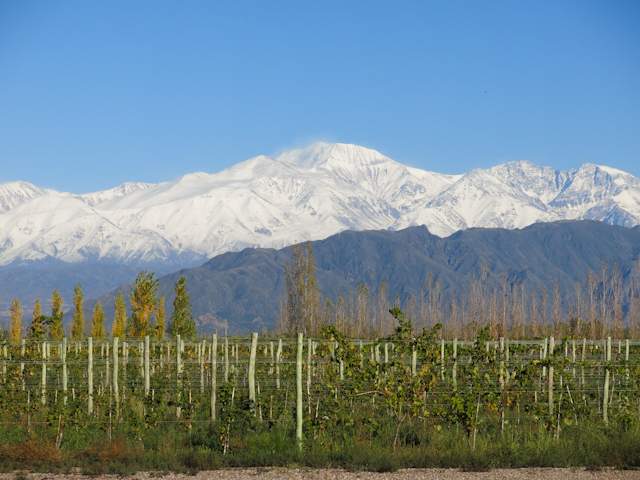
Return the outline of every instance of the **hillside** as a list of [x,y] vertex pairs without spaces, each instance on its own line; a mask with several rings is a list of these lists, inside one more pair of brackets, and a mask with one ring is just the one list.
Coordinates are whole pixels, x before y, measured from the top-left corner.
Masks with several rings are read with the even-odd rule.
[[[635,265],[640,251],[640,227],[628,228],[592,221],[563,221],[535,224],[520,230],[474,228],[458,232],[444,239],[430,233],[426,227],[412,227],[399,231],[346,231],[313,243],[318,282],[324,295],[335,301],[339,293],[347,294],[364,282],[373,294],[383,280],[389,283],[388,290],[391,298],[397,293],[404,303],[412,293],[418,299],[422,288],[428,286],[430,273],[440,283],[443,297],[468,295],[473,278],[481,276],[483,264],[487,266],[487,285],[490,290],[494,284],[500,288],[503,274],[507,275],[508,285],[523,285],[528,296],[534,288],[540,295],[545,288],[550,297],[557,280],[564,297],[563,315],[574,291],[576,282],[584,283],[590,270],[599,273],[603,259],[608,264],[608,275],[616,263],[619,267],[624,284],[628,286],[632,278],[639,279]],[[289,247],[282,249],[251,249],[219,255],[199,267],[184,269],[160,278],[160,292],[167,294],[167,306],[172,302],[172,287],[181,275],[185,275],[200,332],[210,332],[223,328],[227,320],[230,332],[259,331],[263,328],[271,328],[277,316],[279,297],[284,290],[283,265],[290,260]],[[112,317],[114,292],[101,298],[108,311],[108,318]]]
[[161,184],[127,183],[106,191],[78,194],[43,189],[22,181],[0,185],[0,317],[7,319],[9,306],[14,296],[29,304],[35,297],[48,298],[55,287],[60,289],[68,306],[75,283],[82,283],[88,296],[99,295],[135,279],[135,273],[146,268],[164,274],[183,268],[195,267],[218,255],[250,248],[282,248],[297,241],[321,240],[343,231],[399,230],[423,224],[433,234],[441,238],[469,228],[494,228],[517,229],[536,223],[573,219],[589,219],[630,228],[640,223],[640,180],[630,174],[605,166],[587,164],[568,172],[521,161],[511,162],[484,170],[477,169],[462,175],[448,175],[405,166],[373,150],[354,145],[319,143],[275,157],[260,155],[213,174],[193,173]]

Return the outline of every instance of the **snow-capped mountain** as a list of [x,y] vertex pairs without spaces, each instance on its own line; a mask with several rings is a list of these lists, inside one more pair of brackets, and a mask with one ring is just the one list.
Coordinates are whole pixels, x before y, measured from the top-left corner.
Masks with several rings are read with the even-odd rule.
[[324,238],[343,230],[397,229],[424,224],[435,235],[447,236],[456,231],[472,227],[522,228],[533,223],[569,219],[592,219],[631,227],[640,223],[640,179],[612,168],[586,164],[576,170],[564,172],[522,161],[512,162],[485,170],[475,170],[463,175],[446,175],[404,166],[375,151],[354,145],[317,143],[308,148],[289,152],[274,158],[260,155],[215,174],[196,173],[162,184],[127,183],[110,190],[81,195],[40,189],[23,181],[0,185],[0,265],[18,265],[30,260],[58,260],[66,262],[102,261],[138,265],[160,262],[181,266],[194,265],[220,253],[258,246],[280,248],[294,242]]

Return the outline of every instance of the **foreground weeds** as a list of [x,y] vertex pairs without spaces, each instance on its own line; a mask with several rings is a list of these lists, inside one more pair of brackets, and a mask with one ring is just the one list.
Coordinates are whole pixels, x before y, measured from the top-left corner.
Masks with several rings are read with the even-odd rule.
[[307,439],[300,451],[292,429],[264,425],[249,429],[233,437],[227,456],[222,454],[222,446],[216,430],[210,426],[195,427],[188,431],[181,427],[165,426],[140,432],[123,431],[109,439],[102,431],[88,427],[82,430],[68,432],[66,440],[56,449],[55,438],[48,438],[46,430],[20,434],[14,430],[11,435],[0,434],[0,438],[13,440],[0,445],[0,471],[29,470],[39,472],[66,472],[78,467],[84,474],[132,474],[138,471],[169,471],[189,473],[235,467],[302,466],[316,468],[338,468],[384,472],[394,471],[401,468],[460,468],[470,471],[482,471],[490,468],[563,467],[584,467],[595,469],[607,467],[628,468],[640,467],[640,431],[638,427],[587,425],[565,429],[558,440],[548,431],[529,432],[523,427],[506,429],[505,433],[487,432],[477,439],[475,451],[456,427],[448,430],[410,423],[402,429],[395,451],[393,445],[394,426],[391,422],[373,435],[357,425],[337,430],[336,435]]

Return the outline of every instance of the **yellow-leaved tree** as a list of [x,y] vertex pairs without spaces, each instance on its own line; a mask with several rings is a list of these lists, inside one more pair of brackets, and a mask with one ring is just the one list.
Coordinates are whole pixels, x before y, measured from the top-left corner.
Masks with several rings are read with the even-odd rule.
[[10,331],[11,341],[18,341],[21,339],[22,331],[22,314],[19,300],[14,297],[12,305],[10,309],[11,320]]
[[50,339],[57,341],[61,340],[65,336],[62,323],[63,315],[62,308],[63,304],[63,300],[58,289],[56,288],[53,293],[51,298],[52,308],[52,312],[49,324],[49,333]]
[[166,319],[165,300],[165,294],[161,294],[158,300],[158,304],[156,314],[156,320],[155,335],[156,339],[161,340],[165,338]]
[[174,291],[176,295],[173,305],[174,308],[171,317],[171,321],[169,325],[168,332],[171,338],[176,338],[177,335],[190,340],[195,340],[197,336],[197,332],[195,322],[193,318],[190,298],[187,294],[186,285],[186,278],[183,276],[178,279],[174,287]]
[[128,336],[132,338],[141,338],[153,332],[149,326],[156,309],[158,280],[154,280],[154,274],[146,270],[139,273],[129,295],[129,298],[132,304],[131,309],[132,314],[127,329]]
[[27,332],[27,338],[32,339],[43,339],[46,333],[45,326],[43,323],[43,320],[41,308],[41,302],[38,296],[34,302],[33,315],[32,321],[30,326]]
[[72,323],[70,331],[71,340],[76,341],[82,340],[84,333],[84,320],[83,297],[82,286],[78,283],[74,289],[74,297],[73,301],[75,308],[73,323]]
[[93,311],[92,322],[92,326],[91,335],[93,339],[100,340],[106,338],[105,330],[104,328],[105,316],[100,301],[98,301]]
[[112,336],[114,338],[125,339],[126,317],[126,307],[123,296],[122,291],[123,290],[119,290],[115,300],[115,316],[113,325]]

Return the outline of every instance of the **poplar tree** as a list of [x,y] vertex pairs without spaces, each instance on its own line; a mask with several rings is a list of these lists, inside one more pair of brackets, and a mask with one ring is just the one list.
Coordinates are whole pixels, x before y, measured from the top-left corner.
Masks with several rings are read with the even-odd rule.
[[60,294],[58,289],[56,288],[53,293],[51,298],[52,308],[52,313],[48,323],[49,323],[49,333],[50,339],[58,341],[65,337],[62,323],[63,315],[62,309],[63,303],[63,299]]
[[73,301],[75,308],[74,317],[72,325],[70,331],[71,340],[76,341],[81,340],[84,334],[84,319],[83,298],[83,294],[81,286],[79,282],[74,289],[74,297]]
[[186,277],[180,277],[177,281],[174,287],[174,292],[177,294],[173,304],[173,310],[168,330],[170,336],[174,338],[178,335],[184,338],[193,339],[197,338],[197,332],[195,322],[192,313],[192,307],[190,302],[190,298],[187,294],[186,287]]
[[39,297],[36,299],[34,303],[33,314],[33,318],[34,320],[42,315],[41,308],[41,302]]
[[155,313],[157,298],[157,294],[158,280],[154,280],[154,274],[146,270],[139,273],[134,284],[129,296],[132,306],[132,315],[128,327],[128,335],[133,338],[141,338],[149,334],[151,317]]
[[16,298],[14,298],[10,311],[11,318],[10,335],[12,341],[19,341],[21,337],[22,333],[22,314],[19,300]]
[[165,294],[161,294],[158,300],[158,304],[157,308],[156,317],[155,338],[161,340],[165,338],[166,319],[165,300]]
[[313,247],[309,241],[303,246],[297,244],[291,245],[291,264],[285,264],[285,299],[282,304],[284,311],[280,314],[281,322],[280,329],[289,334],[302,333],[306,336],[314,335],[318,333],[320,327],[319,323],[320,289],[316,284],[315,267],[315,261],[313,257]]
[[125,339],[125,329],[127,320],[126,313],[126,307],[123,296],[122,291],[123,290],[119,290],[115,300],[115,316],[112,333],[113,338]]
[[106,337],[105,331],[104,327],[105,317],[100,301],[99,300],[93,310],[92,323],[92,327],[91,334],[92,338],[99,340],[105,339]]
[[27,338],[32,339],[43,339],[46,333],[45,328],[45,321],[49,321],[47,317],[42,316],[41,307],[41,302],[38,296],[34,302],[33,315],[32,321],[27,333]]

